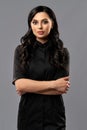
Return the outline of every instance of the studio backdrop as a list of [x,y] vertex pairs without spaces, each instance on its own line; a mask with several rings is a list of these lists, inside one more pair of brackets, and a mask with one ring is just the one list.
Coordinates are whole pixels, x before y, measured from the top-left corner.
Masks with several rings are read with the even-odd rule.
[[69,49],[70,55],[70,75],[71,87],[68,93],[63,95],[66,109],[67,126],[67,130],[87,130],[87,0],[30,0],[0,0],[0,130],[16,130],[18,105],[20,97],[16,94],[15,88],[16,87],[12,85],[13,71],[13,60],[15,47],[19,44],[20,44],[20,38],[26,33],[27,29],[27,17],[30,10],[34,7],[40,5],[44,5],[48,6],[53,9],[57,17],[57,19],[59,26],[60,37],[63,41],[65,46]]

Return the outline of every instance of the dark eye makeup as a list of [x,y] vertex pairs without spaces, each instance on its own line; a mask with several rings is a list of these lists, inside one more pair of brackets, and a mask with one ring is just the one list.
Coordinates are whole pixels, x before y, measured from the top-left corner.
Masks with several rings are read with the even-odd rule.
[[48,23],[48,20],[43,20],[43,23],[46,24]]
[[38,22],[37,20],[33,20],[32,22],[35,26]]
[[[44,24],[47,24],[49,21],[47,19],[43,19],[41,22]],[[39,23],[38,20],[34,20],[31,22],[35,25]]]

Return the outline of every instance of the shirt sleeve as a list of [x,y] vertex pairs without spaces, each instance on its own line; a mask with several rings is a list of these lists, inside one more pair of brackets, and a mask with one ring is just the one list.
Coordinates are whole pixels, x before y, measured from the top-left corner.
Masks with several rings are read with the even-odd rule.
[[14,56],[13,67],[13,79],[12,84],[15,85],[15,81],[18,79],[23,78],[28,78],[27,74],[24,72],[21,66],[20,61],[20,55],[19,54],[20,50],[20,46],[21,45],[17,46],[14,52]]
[[70,65],[70,57],[69,52],[67,48],[64,48],[65,57],[64,58],[64,64],[67,71],[67,75],[69,75]]

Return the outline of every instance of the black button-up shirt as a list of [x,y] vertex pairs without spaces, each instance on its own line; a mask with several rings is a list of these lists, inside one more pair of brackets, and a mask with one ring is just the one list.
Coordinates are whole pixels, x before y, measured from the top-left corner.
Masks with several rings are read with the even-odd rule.
[[[18,114],[18,130],[65,130],[66,121],[65,114],[65,109],[63,100],[62,95],[47,95],[32,93],[27,93],[23,95],[22,95],[20,100]],[[49,63],[49,57],[48,50],[50,46],[50,42],[45,42],[47,43],[42,44],[38,41],[37,40],[34,44],[37,46],[33,53],[33,57],[29,65],[29,69],[28,69],[27,73],[23,73],[23,72],[21,69],[19,60],[20,56],[19,57],[20,48],[18,45],[17,48],[16,48],[14,56],[14,61],[13,80],[13,85],[15,81],[16,80],[20,78],[27,78],[36,80],[40,80],[40,81],[44,80],[44,81],[48,80],[52,80],[57,79],[62,77],[67,76],[67,72],[64,70],[58,70],[53,66]]]

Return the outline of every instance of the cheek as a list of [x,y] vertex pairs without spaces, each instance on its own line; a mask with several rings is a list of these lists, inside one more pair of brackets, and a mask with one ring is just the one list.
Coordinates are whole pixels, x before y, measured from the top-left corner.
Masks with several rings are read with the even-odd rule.
[[45,28],[48,33],[51,31],[52,26],[50,25],[49,25]]
[[46,30],[51,30],[52,28],[52,23],[50,21],[49,23],[46,28],[48,29]]
[[33,33],[37,32],[36,31],[36,28],[35,27],[31,27]]
[[36,30],[35,29],[35,27],[32,23],[31,26],[32,31]]

